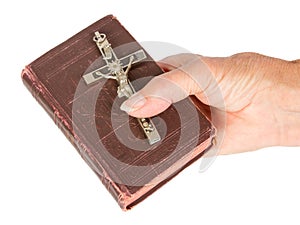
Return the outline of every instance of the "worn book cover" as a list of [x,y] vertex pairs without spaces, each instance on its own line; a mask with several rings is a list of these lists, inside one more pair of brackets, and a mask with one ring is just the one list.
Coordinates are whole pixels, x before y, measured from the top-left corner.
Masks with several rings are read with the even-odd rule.
[[208,119],[209,115],[204,115],[199,103],[197,104],[189,98],[174,104],[164,112],[151,119],[161,139],[154,143],[150,144],[137,118],[130,117],[124,112],[120,110],[120,106],[126,97],[118,97],[118,84],[115,79],[103,78],[89,84],[83,79],[84,75],[101,68],[105,68],[106,62],[93,39],[96,31],[105,34],[118,59],[124,59],[129,55],[142,49],[145,54],[143,59],[133,64],[128,73],[128,78],[135,90],[139,90],[154,76],[161,74],[162,70],[119,22],[114,16],[109,15],[101,19],[49,51],[28,65],[22,72],[22,78],[25,85],[75,147],[81,156],[101,180],[123,210],[127,210],[148,196],[198,158],[211,146],[212,140],[215,135],[215,129]]

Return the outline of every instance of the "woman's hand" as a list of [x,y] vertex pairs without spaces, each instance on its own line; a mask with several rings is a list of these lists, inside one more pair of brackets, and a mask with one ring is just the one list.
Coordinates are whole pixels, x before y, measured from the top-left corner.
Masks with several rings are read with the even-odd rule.
[[150,117],[158,114],[166,109],[172,104],[185,98],[189,95],[194,95],[201,101],[214,109],[215,125],[220,133],[225,132],[217,141],[220,145],[220,154],[228,154],[248,151],[270,146],[281,145],[300,145],[300,60],[290,62],[253,53],[241,53],[228,57],[207,57],[191,54],[182,54],[171,56],[159,62],[160,67],[167,72],[152,79],[145,87],[123,103],[121,109],[136,117]]

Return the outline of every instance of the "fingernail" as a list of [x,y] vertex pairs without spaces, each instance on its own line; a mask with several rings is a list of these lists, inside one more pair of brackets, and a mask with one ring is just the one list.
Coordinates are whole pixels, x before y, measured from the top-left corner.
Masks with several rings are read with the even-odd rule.
[[128,113],[136,110],[140,108],[146,103],[146,98],[145,100],[144,96],[139,93],[133,94],[130,98],[123,102],[121,106],[120,107],[121,110],[126,112]]

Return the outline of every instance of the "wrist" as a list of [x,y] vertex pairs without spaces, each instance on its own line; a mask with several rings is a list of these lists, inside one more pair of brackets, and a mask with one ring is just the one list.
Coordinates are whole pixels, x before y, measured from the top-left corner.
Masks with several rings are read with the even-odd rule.
[[296,61],[289,63],[289,68],[283,76],[285,78],[281,80],[277,86],[275,95],[277,95],[276,101],[277,109],[276,115],[277,119],[277,127],[278,131],[279,145],[284,146],[300,146],[300,84],[300,61]]

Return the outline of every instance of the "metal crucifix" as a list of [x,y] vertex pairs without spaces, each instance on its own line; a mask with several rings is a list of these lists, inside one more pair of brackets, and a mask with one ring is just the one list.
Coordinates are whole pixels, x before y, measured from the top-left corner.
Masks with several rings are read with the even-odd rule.
[[[106,65],[102,67],[84,75],[83,76],[85,82],[88,85],[97,81],[102,78],[111,79],[115,79],[118,83],[118,89],[117,91],[119,99],[124,96],[128,98],[135,93],[134,89],[128,78],[128,73],[132,65],[133,64],[139,62],[147,57],[143,49],[141,49],[126,56],[120,59],[118,59],[116,55],[106,37],[106,35],[97,31],[93,39],[99,49],[106,64]],[[148,139],[150,145],[151,145],[161,140],[161,138],[155,126],[150,118],[139,118],[137,119],[145,134]]]

